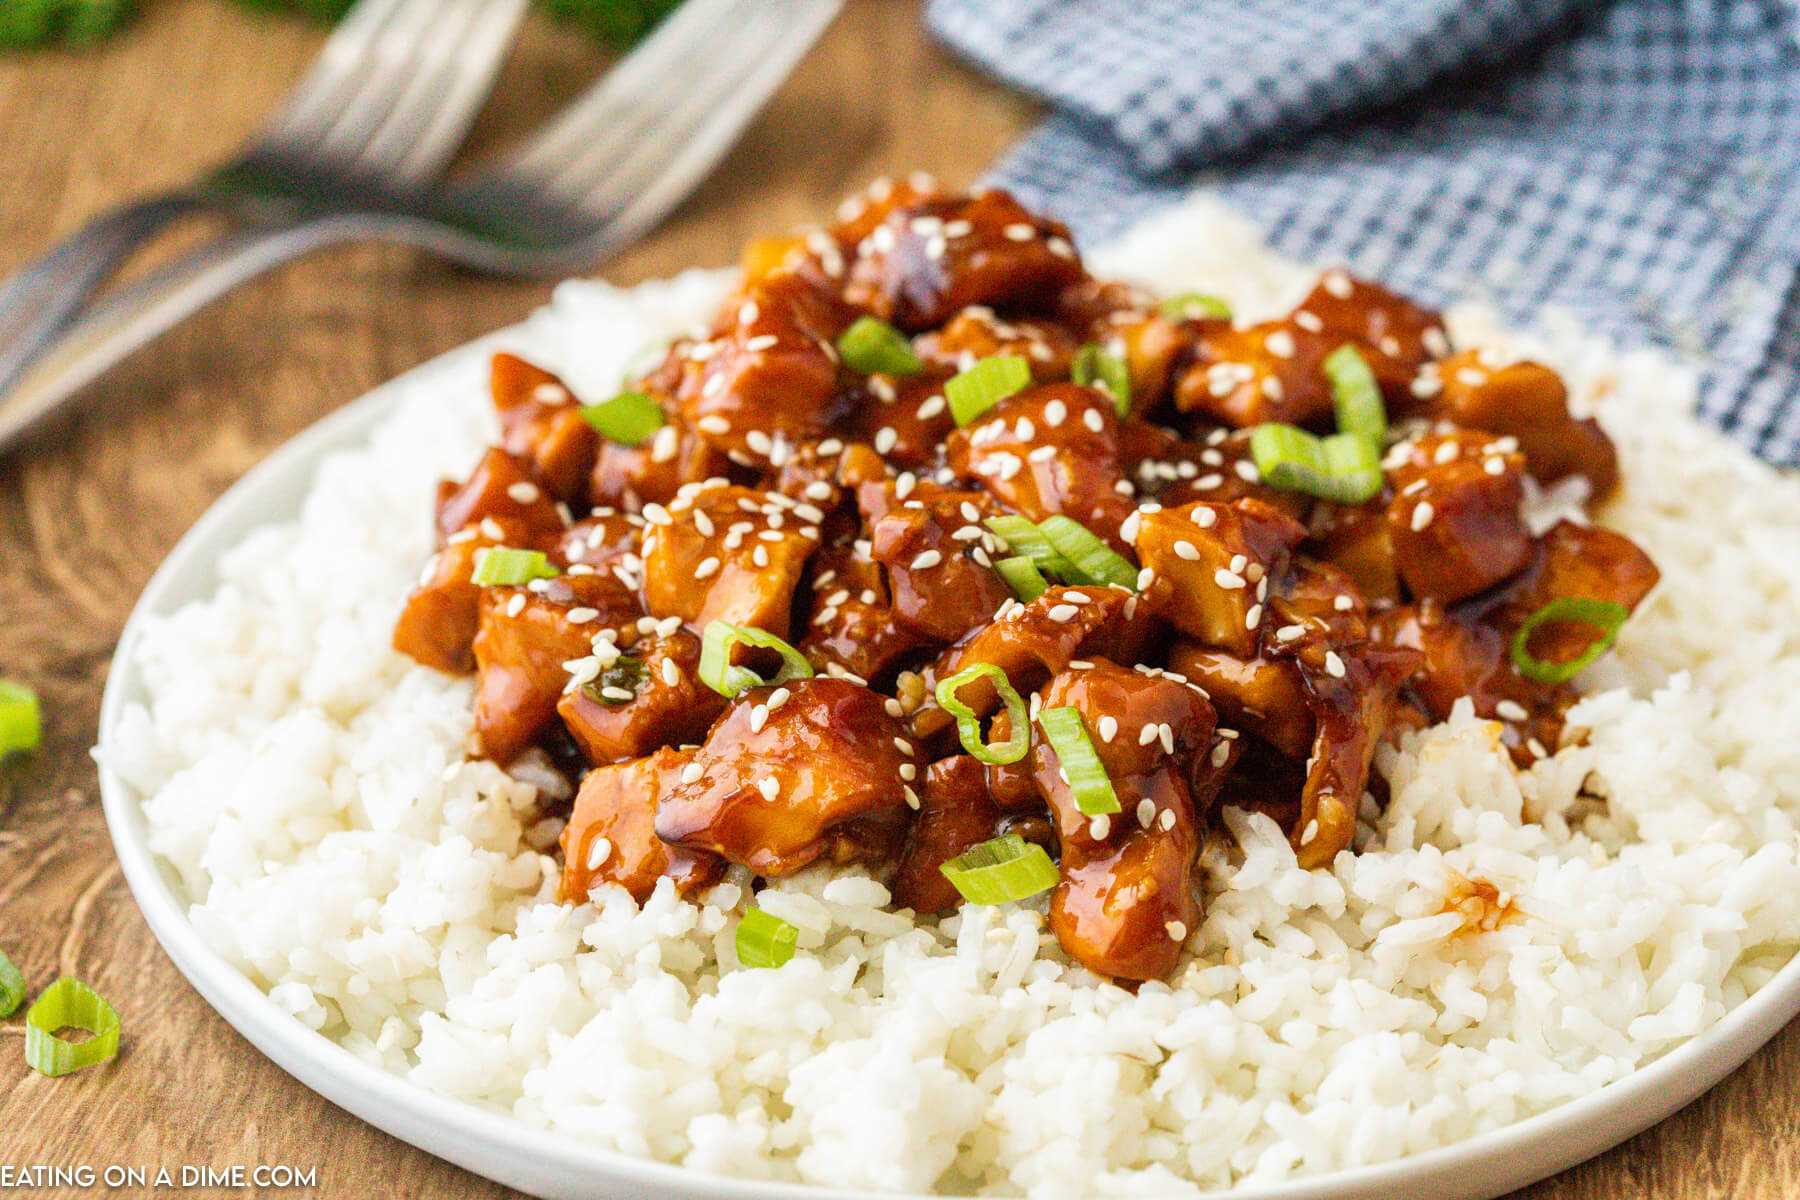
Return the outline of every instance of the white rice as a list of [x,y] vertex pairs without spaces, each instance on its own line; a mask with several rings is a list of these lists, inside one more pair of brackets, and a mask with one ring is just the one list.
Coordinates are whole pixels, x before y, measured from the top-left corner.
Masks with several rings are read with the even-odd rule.
[[[731,1175],[863,1188],[1045,1197],[1182,1193],[1377,1162],[1454,1142],[1595,1091],[1709,1027],[1788,960],[1800,929],[1800,489],[1689,419],[1693,378],[1650,354],[1613,354],[1561,322],[1522,337],[1458,311],[1454,334],[1556,364],[1621,445],[1627,489],[1606,517],[1649,548],[1664,576],[1570,717],[1585,741],[1515,775],[1488,725],[1465,713],[1381,756],[1394,801],[1330,871],[1305,872],[1267,819],[1226,813],[1244,847],[1209,850],[1209,910],[1183,971],[1134,995],[1067,964],[1033,908],[977,909],[927,925],[885,911],[883,887],[855,874],[805,873],[764,901],[803,928],[801,954],[779,970],[738,969],[730,936],[748,892],[739,878],[692,906],[664,887],[641,909],[610,889],[579,909],[554,902],[555,863],[526,842],[534,793],[487,762],[467,761],[470,684],[419,667],[387,647],[398,605],[428,551],[432,482],[467,471],[489,429],[481,363],[410,387],[368,448],[327,462],[298,522],[259,531],[228,557],[220,591],[149,629],[136,665],[152,699],[130,710],[101,753],[144,796],[153,847],[180,875],[202,935],[301,1022],[399,1076],[593,1145]],[[597,395],[645,343],[706,318],[727,281],[696,273],[630,291],[572,282],[511,343]],[[1097,256],[1099,269],[1224,294],[1249,314],[1292,301],[1312,277],[1270,255],[1242,222],[1202,199]],[[1527,917],[1482,936],[1451,936],[1458,918],[1438,915],[1455,874],[1488,879],[1514,895]]]

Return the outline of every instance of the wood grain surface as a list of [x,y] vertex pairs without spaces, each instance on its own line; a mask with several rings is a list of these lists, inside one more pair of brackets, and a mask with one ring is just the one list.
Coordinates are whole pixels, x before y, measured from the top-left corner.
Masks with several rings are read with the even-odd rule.
[[[43,749],[0,770],[0,943],[37,988],[66,972],[81,975],[115,1003],[126,1026],[122,1052],[110,1066],[54,1081],[24,1066],[18,1017],[0,1024],[0,1165],[181,1167],[286,1164],[317,1169],[316,1197],[495,1197],[515,1194],[420,1152],[341,1112],[276,1069],[209,1009],[157,947],[123,883],[102,822],[90,749],[110,653],[136,597],[175,540],[233,480],[293,434],[378,383],[477,334],[521,318],[547,298],[549,284],[478,278],[404,250],[353,246],[294,265],[224,299],[104,378],[83,418],[0,463],[0,674],[34,686],[47,708]],[[291,87],[321,40],[318,29],[215,0],[148,0],[140,25],[97,50],[0,55],[0,272],[8,272],[100,210],[147,189],[176,182],[229,151]],[[745,237],[823,218],[839,196],[884,171],[924,168],[965,183],[1036,118],[1034,110],[928,44],[910,1],[852,0],[845,14],[716,174],[659,232],[600,273],[622,284],[733,258]],[[1515,1200],[1800,1196],[1800,1033],[1791,1027],[1716,1090],[1658,1127],[1588,1164],[1519,1193]],[[531,25],[473,142],[491,147],[532,124],[604,67],[591,50],[560,31]],[[256,1190],[212,1188],[185,1194],[228,1195]]]

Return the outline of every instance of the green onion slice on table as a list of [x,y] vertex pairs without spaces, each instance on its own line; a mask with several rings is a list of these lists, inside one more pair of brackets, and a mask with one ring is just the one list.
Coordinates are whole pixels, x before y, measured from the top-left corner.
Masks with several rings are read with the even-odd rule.
[[1048,589],[1048,583],[1031,558],[1020,555],[1005,558],[995,562],[995,570],[1012,589],[1020,601],[1028,603]]
[[495,546],[485,548],[477,553],[470,581],[483,586],[520,586],[537,579],[556,577],[560,572],[549,563],[546,553],[540,551]]
[[1345,504],[1361,504],[1381,490],[1383,478],[1378,442],[1356,434],[1342,433],[1321,439],[1293,425],[1271,422],[1256,426],[1251,433],[1251,452],[1258,471],[1269,485]]
[[[991,663],[976,663],[940,681],[935,691],[939,706],[956,719],[959,741],[968,753],[987,765],[1003,765],[1018,762],[1025,756],[1030,744],[1030,723],[1028,706],[1000,667]],[[959,690],[979,679],[986,679],[1002,702],[1009,720],[1009,737],[1005,743],[989,744],[984,740],[980,719],[973,708],[960,699]]]
[[8,1017],[22,1004],[27,993],[27,986],[23,975],[4,952],[0,950],[0,1018]]
[[624,391],[608,400],[581,408],[580,413],[584,420],[610,442],[634,445],[641,444],[665,424],[664,414],[655,400],[642,392]]
[[[117,1054],[121,1024],[114,1008],[83,982],[67,976],[55,982],[40,995],[27,1012],[25,1054],[29,1066],[47,1076],[61,1076],[104,1062]],[[68,1042],[57,1034],[64,1028],[82,1029],[93,1036],[81,1042]]]
[[1159,310],[1161,315],[1172,320],[1205,318],[1210,319],[1231,319],[1233,309],[1222,299],[1213,295],[1197,292],[1186,292],[1169,297],[1162,302]]
[[1024,389],[1030,383],[1030,369],[1025,359],[1014,355],[995,355],[980,360],[945,383],[945,395],[952,415],[958,426],[965,426],[1004,399]]
[[1080,385],[1097,387],[1107,392],[1112,398],[1115,409],[1120,416],[1126,415],[1130,408],[1131,396],[1130,376],[1126,362],[1118,356],[1105,352],[1098,343],[1089,343],[1081,348],[1073,358],[1071,366],[1071,380]]
[[[699,679],[712,689],[729,699],[748,688],[813,677],[814,671],[810,663],[793,647],[778,637],[761,629],[715,620],[708,624],[702,634],[702,649],[698,670]],[[765,678],[753,669],[735,664],[731,659],[738,645],[770,650],[780,655],[783,663],[772,678]]]
[[41,741],[42,732],[40,703],[36,694],[31,689],[12,681],[0,679],[0,758],[14,751],[29,751],[37,748]]
[[1338,432],[1364,437],[1379,446],[1387,431],[1386,415],[1379,386],[1366,360],[1354,345],[1345,344],[1323,359],[1322,367],[1330,382]]
[[750,908],[740,921],[735,937],[735,949],[740,962],[745,966],[757,968],[778,967],[791,960],[795,952],[799,932],[796,926],[759,908]]
[[1095,749],[1081,713],[1072,707],[1058,707],[1041,710],[1038,720],[1068,779],[1077,808],[1086,815],[1113,814],[1121,811],[1120,801]]
[[[1618,602],[1586,597],[1564,597],[1549,602],[1531,614],[1514,635],[1510,648],[1512,661],[1522,676],[1540,683],[1556,684],[1568,681],[1610,648],[1630,611]],[[1577,624],[1591,627],[1598,633],[1578,657],[1565,661],[1545,661],[1533,656],[1529,648],[1530,638],[1540,626],[1551,622]]]
[[1081,581],[1098,585],[1112,585],[1135,590],[1138,569],[1090,531],[1067,516],[1056,514],[1038,523],[1038,528],[1054,549],[1072,564]]
[[875,317],[864,315],[851,324],[837,340],[837,347],[844,363],[862,375],[881,373],[903,377],[918,373],[924,365],[904,335],[892,325]]
[[1058,870],[1042,847],[1025,841],[1019,834],[1007,834],[982,843],[941,864],[940,870],[967,902],[983,905],[997,905],[1027,898],[1054,887],[1059,879]]

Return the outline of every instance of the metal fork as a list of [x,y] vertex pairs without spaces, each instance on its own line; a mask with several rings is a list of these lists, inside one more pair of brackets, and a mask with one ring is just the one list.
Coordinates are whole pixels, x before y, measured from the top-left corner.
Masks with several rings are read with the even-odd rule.
[[528,0],[361,0],[342,22],[288,102],[234,159],[182,188],[139,200],[96,219],[42,258],[0,283],[0,394],[134,251],[178,218],[207,209],[265,225],[289,220],[302,196],[325,190],[348,194],[416,192],[439,178],[490,91]]
[[411,245],[493,274],[555,275],[591,266],[640,237],[686,196],[728,149],[833,19],[844,0],[687,0],[643,44],[547,126],[488,170],[444,184],[421,198],[371,192],[348,211],[330,194],[316,194],[313,208],[276,233],[240,237],[194,253],[127,287],[95,309],[11,396],[0,395],[0,450],[114,363],[222,293],[271,267],[332,244],[353,240],[384,240]]

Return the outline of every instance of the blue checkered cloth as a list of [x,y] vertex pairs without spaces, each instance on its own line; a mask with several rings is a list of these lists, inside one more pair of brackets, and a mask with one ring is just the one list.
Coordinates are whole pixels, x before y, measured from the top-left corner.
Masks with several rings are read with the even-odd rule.
[[1775,463],[1800,466],[1800,6],[1789,0],[1178,0],[930,0],[927,19],[941,40],[1009,83],[1046,99],[1056,114],[997,163],[990,179],[1071,224],[1084,240],[1096,240],[1203,185],[1264,226],[1278,249],[1304,260],[1340,262],[1433,304],[1470,296],[1491,300],[1514,321],[1528,322],[1547,304],[1564,304],[1613,340],[1669,346],[1702,364],[1702,414]]

